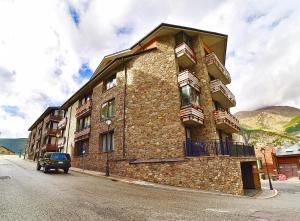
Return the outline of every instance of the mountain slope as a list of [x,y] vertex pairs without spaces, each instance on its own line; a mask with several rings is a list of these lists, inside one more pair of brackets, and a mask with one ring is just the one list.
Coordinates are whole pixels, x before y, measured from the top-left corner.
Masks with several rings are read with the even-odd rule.
[[284,106],[270,106],[251,111],[242,111],[235,114],[236,117],[240,120],[241,128],[242,128],[241,135],[245,137],[246,134],[249,143],[257,145],[265,145],[271,143],[276,146],[280,146],[285,142],[295,143],[296,141],[295,135],[300,134],[300,109],[294,107]]
[[26,143],[27,139],[28,138],[18,138],[14,139],[10,138],[0,138],[0,145],[1,145],[11,150],[17,154],[22,153],[24,153]]

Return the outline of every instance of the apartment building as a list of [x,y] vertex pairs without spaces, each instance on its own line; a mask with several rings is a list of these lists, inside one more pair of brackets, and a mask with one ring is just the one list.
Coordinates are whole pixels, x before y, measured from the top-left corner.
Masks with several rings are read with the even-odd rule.
[[108,168],[112,174],[170,185],[203,189],[243,195],[245,189],[260,189],[260,185],[254,148],[232,140],[232,134],[239,132],[239,122],[230,112],[230,108],[236,105],[235,97],[226,85],[231,82],[230,75],[225,66],[227,35],[163,23],[148,34],[130,48],[126,50],[105,56],[89,81],[73,95],[60,108],[66,115],[59,123],[62,150],[72,154],[72,166],[105,172]]
[[62,112],[59,109],[59,107],[48,107],[45,111],[33,124],[29,129],[30,133],[28,138],[27,147],[26,153],[27,153],[29,159],[36,160],[43,152],[50,151],[58,151],[57,140],[57,131],[58,123],[61,119]]

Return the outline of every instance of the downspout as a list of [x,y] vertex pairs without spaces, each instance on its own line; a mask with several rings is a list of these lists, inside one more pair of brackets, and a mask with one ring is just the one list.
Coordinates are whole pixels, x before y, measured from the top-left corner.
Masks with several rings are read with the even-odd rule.
[[68,153],[68,143],[69,139],[70,125],[71,120],[72,106],[74,105],[71,105],[70,110],[69,119],[67,119],[68,121],[68,129],[67,138],[66,149],[66,153]]
[[[125,63],[124,64],[124,79],[123,96],[123,127],[122,142],[122,146],[123,158],[125,158],[126,154],[126,149],[125,151],[126,146],[125,142],[126,142],[125,136],[126,132],[125,130],[126,124],[126,101],[127,85],[127,67]],[[123,61],[124,63],[124,58],[122,59]]]

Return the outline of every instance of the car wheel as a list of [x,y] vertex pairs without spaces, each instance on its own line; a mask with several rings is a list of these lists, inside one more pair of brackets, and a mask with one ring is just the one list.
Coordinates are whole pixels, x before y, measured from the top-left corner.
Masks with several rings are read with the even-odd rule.
[[46,165],[43,167],[43,172],[46,173],[48,172],[48,169]]
[[69,170],[69,168],[65,168],[67,169],[64,169],[64,173],[66,173],[67,174]]
[[37,168],[38,172],[41,168],[40,164],[37,164],[36,170]]

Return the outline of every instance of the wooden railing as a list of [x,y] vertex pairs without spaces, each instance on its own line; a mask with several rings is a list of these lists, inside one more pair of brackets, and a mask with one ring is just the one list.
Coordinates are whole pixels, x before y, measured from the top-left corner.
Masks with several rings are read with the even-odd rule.
[[215,121],[217,125],[220,124],[226,124],[234,129],[238,131],[240,130],[239,120],[227,111],[222,109],[219,109],[214,111],[214,115]]
[[51,119],[51,121],[56,121],[57,122],[61,120],[62,118],[62,116],[58,115],[54,115],[48,114],[50,115],[46,116],[44,121],[46,122],[44,123],[48,123]]
[[185,43],[181,43],[180,45],[176,46],[175,51],[177,57],[179,57],[183,54],[186,54],[195,64],[196,62],[196,57],[194,51]]
[[231,78],[229,73],[225,67],[221,62],[214,52],[211,53],[207,55],[206,55],[205,59],[206,63],[208,66],[211,65],[216,65],[216,66],[219,70],[224,76],[227,80],[228,84],[229,83],[231,82]]
[[76,131],[75,134],[75,140],[78,140],[82,137],[89,137],[90,131],[90,127],[88,127],[79,131]]
[[186,85],[190,85],[193,86],[196,90],[200,91],[200,86],[199,79],[193,74],[188,70],[185,70],[180,73],[179,72],[178,78],[178,82],[180,87],[182,87]]
[[90,111],[92,106],[92,101],[91,99],[89,100],[85,103],[79,106],[76,110],[76,116],[75,114],[76,118],[77,118]]
[[221,80],[218,79],[216,80],[211,81],[210,85],[211,87],[211,91],[212,93],[220,91],[234,104],[235,107],[236,102],[235,97],[229,89],[225,86]]
[[204,118],[204,116],[202,108],[197,106],[189,105],[191,106],[185,106],[181,108],[180,112],[180,116],[182,121],[185,122],[193,124],[194,123],[203,124]]

